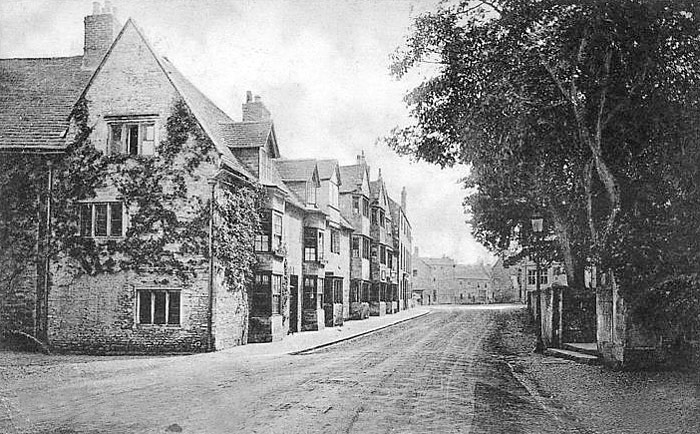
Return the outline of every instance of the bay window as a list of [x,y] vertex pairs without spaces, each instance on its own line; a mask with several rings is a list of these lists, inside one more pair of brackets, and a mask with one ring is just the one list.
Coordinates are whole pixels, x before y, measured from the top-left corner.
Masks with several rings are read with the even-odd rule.
[[322,261],[324,257],[323,252],[324,239],[322,230],[315,228],[310,228],[306,227],[304,230],[304,261]]

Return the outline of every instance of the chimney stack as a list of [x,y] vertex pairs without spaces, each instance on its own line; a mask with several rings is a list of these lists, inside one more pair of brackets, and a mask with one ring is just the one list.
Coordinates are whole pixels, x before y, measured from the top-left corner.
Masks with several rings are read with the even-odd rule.
[[243,122],[250,122],[267,121],[271,120],[271,114],[260,99],[262,98],[258,95],[253,96],[251,91],[246,91],[246,101],[242,106],[242,118]]
[[99,2],[93,2],[93,7],[92,14],[85,17],[84,22],[85,29],[84,36],[84,44],[83,67],[87,69],[95,69],[102,60],[104,56],[111,46],[121,27],[115,18],[113,9],[110,1],[105,1],[103,8]]
[[401,195],[401,206],[405,214],[406,210],[406,204],[407,194],[405,186],[402,188]]

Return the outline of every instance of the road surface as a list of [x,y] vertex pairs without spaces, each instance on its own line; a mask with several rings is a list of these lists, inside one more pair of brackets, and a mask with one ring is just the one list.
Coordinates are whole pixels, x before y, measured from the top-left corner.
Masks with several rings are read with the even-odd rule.
[[190,356],[157,358],[114,358],[84,363],[46,363],[18,368],[4,368],[0,413],[0,432],[95,433],[145,432],[232,433],[540,433],[583,432],[554,417],[517,379],[508,363],[514,357],[513,350],[530,344],[532,336],[523,332],[522,322],[525,317],[522,307],[436,308],[425,316],[396,325],[368,335],[301,355],[265,356],[242,358],[225,352]]

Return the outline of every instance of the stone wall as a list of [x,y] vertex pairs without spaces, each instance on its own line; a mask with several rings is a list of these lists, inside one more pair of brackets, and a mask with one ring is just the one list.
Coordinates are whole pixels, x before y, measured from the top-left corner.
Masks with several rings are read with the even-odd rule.
[[[75,277],[55,264],[51,269],[55,279],[49,293],[49,344],[52,351],[104,354],[180,352],[205,351],[207,342],[208,278],[205,270],[198,274],[198,278],[184,285],[168,276],[156,275],[138,275],[132,272],[92,275],[83,274]],[[137,289],[180,289],[180,325],[139,324],[137,316]],[[65,261],[61,266],[66,267]]]

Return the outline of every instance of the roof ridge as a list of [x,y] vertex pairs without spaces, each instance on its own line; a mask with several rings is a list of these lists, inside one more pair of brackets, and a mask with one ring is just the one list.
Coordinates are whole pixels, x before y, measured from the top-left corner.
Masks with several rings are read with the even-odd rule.
[[19,57],[1,58],[0,56],[0,61],[5,60],[43,60],[66,59],[72,59],[81,58],[84,56],[82,55],[76,55],[72,56],[66,56],[44,57]]

